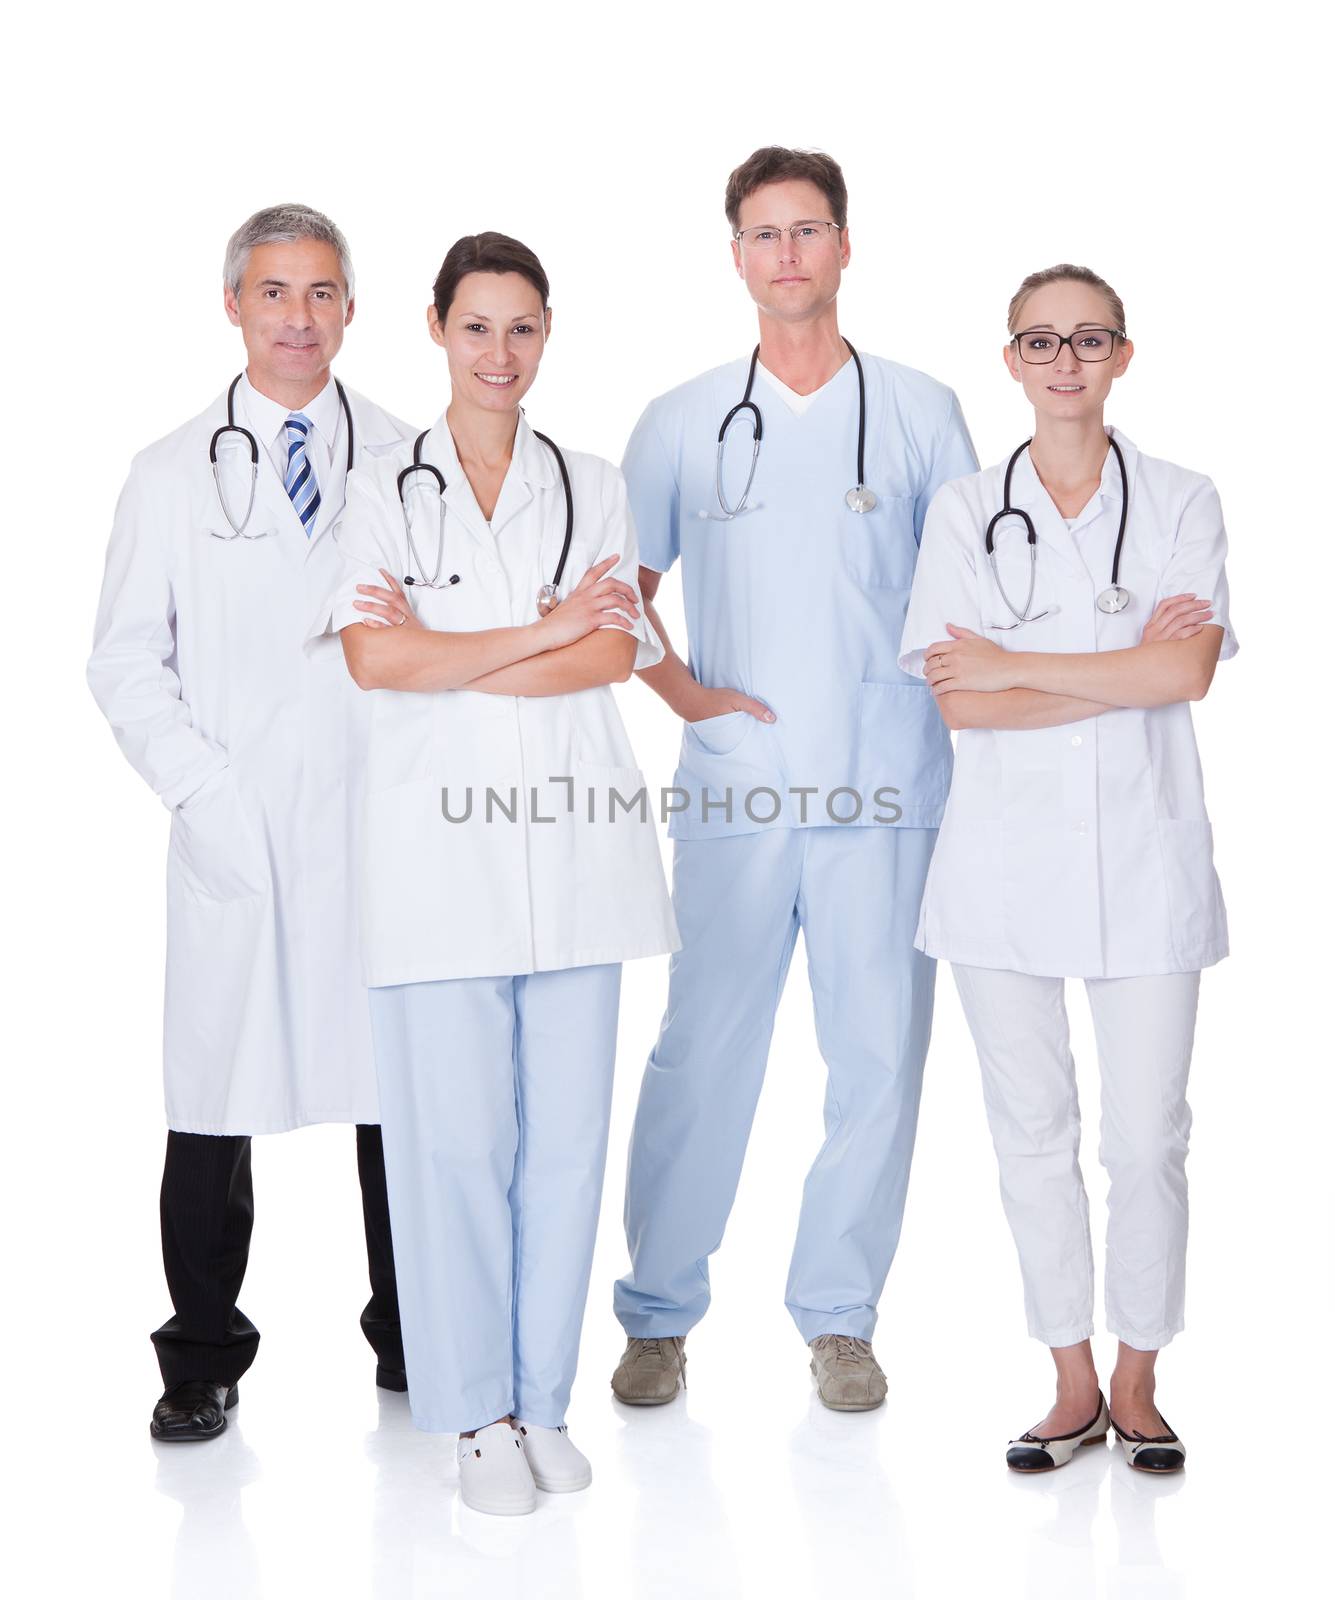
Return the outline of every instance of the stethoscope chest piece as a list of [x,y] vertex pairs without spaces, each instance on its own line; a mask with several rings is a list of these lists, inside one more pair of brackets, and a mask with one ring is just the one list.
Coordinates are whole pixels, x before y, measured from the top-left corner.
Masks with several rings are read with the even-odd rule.
[[552,583],[544,583],[538,591],[537,608],[540,617],[546,617],[556,606],[558,602],[558,590],[556,585]]
[[874,510],[878,503],[875,493],[864,485],[860,484],[848,491],[845,497],[846,504],[850,510],[856,513],[866,513]]
[[[1035,615],[1031,613],[1036,571],[1037,541],[1034,525],[1028,513],[1011,504],[1012,475],[1017,462],[1032,441],[1026,440],[1010,457],[1004,475],[1002,509],[992,517],[985,532],[984,545],[997,587],[1003,601],[1017,621],[1007,624],[988,624],[992,627],[1010,629],[1058,612],[1060,608],[1055,606]],[[994,549],[994,534],[999,524],[1009,517],[1018,517],[1025,527],[1030,559],[1030,582],[1023,610],[1017,610],[1002,584]],[[1118,581],[1129,506],[1129,491],[1125,460],[1116,439],[1109,433],[1109,445],[1118,465],[1121,487],[1121,502],[1118,530],[1112,565],[1111,585],[1096,596],[1096,607],[1103,614],[1116,615],[1128,609],[1132,596]]]

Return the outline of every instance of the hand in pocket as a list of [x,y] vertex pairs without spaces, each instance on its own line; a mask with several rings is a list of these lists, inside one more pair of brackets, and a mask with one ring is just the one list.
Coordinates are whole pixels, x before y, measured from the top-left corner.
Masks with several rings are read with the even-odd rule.
[[230,772],[224,769],[178,806],[173,816],[169,859],[182,885],[208,900],[228,901],[266,893],[270,879],[267,860],[251,826]]

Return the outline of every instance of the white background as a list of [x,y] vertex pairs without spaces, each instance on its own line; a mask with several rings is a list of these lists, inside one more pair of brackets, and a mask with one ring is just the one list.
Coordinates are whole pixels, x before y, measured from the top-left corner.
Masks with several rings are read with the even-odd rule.
[[[769,1595],[1182,1597],[1315,1592],[1328,1421],[1330,1084],[1329,854],[1330,314],[1329,35],[1308,7],[1150,4],[922,8],[762,5],[409,7],[75,5],[10,19],[3,114],[8,184],[3,342],[9,598],[5,623],[6,1060],[5,1522],[0,1578],[13,1595],[444,1596],[732,1597]],[[615,1412],[606,1382],[622,1340],[610,1312],[628,1119],[665,994],[665,961],[627,968],[609,1182],[571,1424],[595,1464],[595,1487],[511,1523],[459,1511],[449,1441],[413,1433],[402,1397],[378,1398],[355,1317],[366,1292],[351,1130],[313,1129],[256,1144],[257,1232],[243,1303],[264,1337],[225,1439],[204,1447],[154,1448],[146,1424],[159,1384],[147,1333],[165,1314],[155,1207],[163,1138],[159,1072],[165,813],[117,753],[82,680],[112,505],[133,451],[202,409],[242,361],[220,303],[224,239],[258,205],[300,198],[334,215],[353,241],[360,295],[339,370],[354,386],[423,425],[444,405],[444,362],[422,330],[433,273],[456,235],[494,226],[534,245],[552,276],[555,332],[529,414],[560,442],[616,457],[648,397],[751,346],[754,314],[730,267],[721,202],[727,172],[760,143],[828,148],[847,172],[853,247],[841,322],[861,347],[926,369],[957,388],[985,463],[1023,438],[1029,419],[999,360],[1007,299],[1024,273],[1064,258],[1091,264],[1122,292],[1138,352],[1110,415],[1144,449],[1212,474],[1227,512],[1239,653],[1196,713],[1235,953],[1204,979],[1195,1064],[1189,1329],[1161,1360],[1161,1403],[1192,1450],[1186,1477],[1158,1484],[1099,1451],[1038,1482],[1007,1476],[1002,1447],[1047,1408],[1048,1357],[1026,1336],[969,1041],[943,971],[909,1211],[877,1338],[891,1397],[878,1414],[839,1418],[819,1408],[781,1298],[802,1173],[818,1145],[822,1080],[801,959],[794,964],[738,1205],[715,1267],[716,1307],[692,1339],[689,1397],[662,1412]],[[678,730],[663,706],[633,682],[620,702],[651,782],[670,781]],[[1073,990],[1096,1229],[1103,1195],[1084,998]],[[681,629],[676,576],[664,583],[667,625]]]

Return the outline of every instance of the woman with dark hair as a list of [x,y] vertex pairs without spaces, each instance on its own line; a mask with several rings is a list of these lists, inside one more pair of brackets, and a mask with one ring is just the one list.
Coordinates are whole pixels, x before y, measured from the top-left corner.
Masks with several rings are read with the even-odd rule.
[[590,1466],[565,1433],[604,1171],[622,961],[678,948],[651,810],[609,686],[663,655],[640,607],[637,543],[619,471],[596,457],[563,451],[529,426],[521,410],[551,333],[547,277],[530,249],[497,233],[459,239],[443,262],[428,315],[430,336],[448,358],[452,397],[436,426],[351,476],[343,527],[344,580],[318,617],[311,638],[338,638],[353,679],[376,694],[370,747],[362,921],[410,1399],[418,1427],[459,1434],[460,1495],[471,1508],[502,1514],[532,1511],[537,1490],[580,1490],[591,1480]]
[[[1202,969],[1224,958],[1229,945],[1189,704],[1207,694],[1217,662],[1236,653],[1225,573],[1226,538],[1218,494],[1207,477],[1144,454],[1103,419],[1106,398],[1133,358],[1121,299],[1089,269],[1064,264],[1028,277],[1011,302],[1005,362],[1035,411],[1033,435],[998,466],[944,485],[929,510],[898,661],[930,683],[945,724],[959,731],[954,776],[921,907],[917,948],[950,961],[978,1053],[1004,1203],[1020,1258],[1030,1332],[1052,1350],[1058,1397],[1045,1418],[1008,1445],[1007,1465],[1021,1473],[1065,1466],[1081,1446],[1102,1443],[1111,1424],[1131,1467],[1164,1473],[1182,1467],[1186,1448],[1155,1405],[1155,1357],[1183,1326],[1190,1114],[1185,1095]],[[1105,1303],[1118,1351],[1105,1404],[1092,1352],[1094,1264],[1079,1157],[1080,1117],[1064,999],[1065,978],[1084,979],[1097,1041],[1102,1100],[1099,1154],[1109,1176]]]

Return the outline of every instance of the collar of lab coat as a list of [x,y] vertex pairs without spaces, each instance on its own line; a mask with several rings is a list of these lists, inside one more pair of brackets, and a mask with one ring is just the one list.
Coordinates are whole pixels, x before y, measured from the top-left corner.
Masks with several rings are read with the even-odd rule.
[[[288,412],[252,388],[245,377],[238,388],[237,422],[256,434],[259,454],[253,523],[269,537],[277,536],[282,547],[295,563],[303,563],[342,513],[346,480],[341,470],[328,475],[316,531],[308,539],[268,451],[267,416],[259,407],[250,408],[255,400],[274,410],[285,424]],[[377,454],[400,445],[403,438],[388,416],[351,389],[345,390],[353,420],[356,466],[367,451]],[[345,451],[342,412],[332,380],[315,400],[331,399],[338,420],[331,427],[338,451]],[[229,531],[211,483],[204,525],[225,536]],[[210,432],[226,420],[226,390],[200,420]],[[232,488],[239,498],[238,511],[244,506],[243,473],[232,473]],[[237,450],[236,444],[219,448]],[[209,465],[202,446],[205,468]]]
[[[237,391],[238,410],[244,413],[245,422],[255,434],[262,448],[269,450],[278,438],[283,437],[286,450],[286,422],[292,411],[259,391],[252,385],[247,375],[243,375]],[[342,409],[338,399],[337,390],[331,375],[323,389],[299,411],[309,420],[323,449],[325,460],[331,460],[343,423]]]
[[[1116,456],[1110,447],[1105,458],[1098,488],[1069,528],[1037,475],[1028,449],[1017,462],[1012,479],[1011,504],[1029,511],[1040,539],[1046,542],[1063,561],[1075,571],[1097,579],[1098,573],[1090,573],[1074,536],[1109,508],[1115,516],[1120,508],[1121,479]],[[1133,443],[1120,431],[1108,425],[1106,432],[1121,448],[1126,465],[1128,502],[1134,492],[1138,452]]]
[[447,513],[458,516],[476,538],[488,543],[505,525],[532,503],[536,494],[556,490],[560,476],[552,452],[537,436],[520,410],[511,460],[488,527],[462,466],[445,417],[441,416],[429,431],[422,450],[422,460],[436,466],[445,479]]

